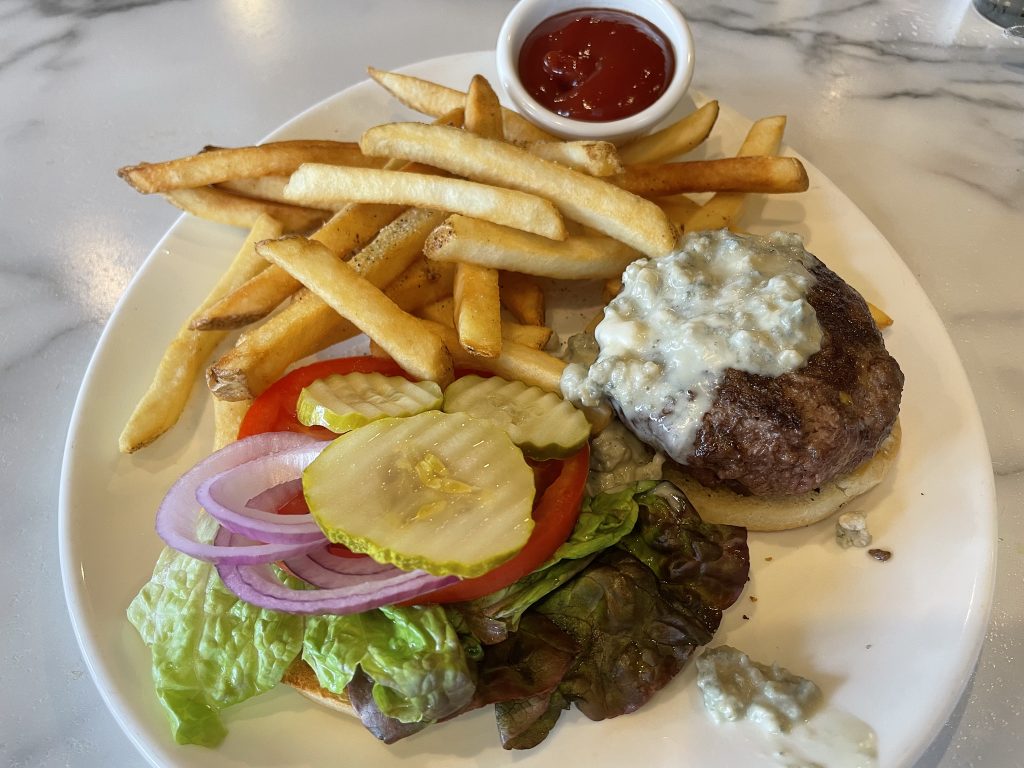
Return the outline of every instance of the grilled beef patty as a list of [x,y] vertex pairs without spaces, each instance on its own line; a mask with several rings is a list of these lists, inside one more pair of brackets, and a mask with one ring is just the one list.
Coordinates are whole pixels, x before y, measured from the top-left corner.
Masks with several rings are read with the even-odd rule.
[[874,454],[891,429],[898,414],[904,377],[896,361],[888,354],[863,297],[817,259],[810,270],[817,280],[808,293],[808,301],[814,308],[823,333],[821,350],[810,357],[804,368],[772,378],[729,369],[725,373],[711,408],[704,415],[690,455],[682,462],[694,478],[708,487],[724,486],[741,494],[786,495],[809,492],[828,480],[847,473]]

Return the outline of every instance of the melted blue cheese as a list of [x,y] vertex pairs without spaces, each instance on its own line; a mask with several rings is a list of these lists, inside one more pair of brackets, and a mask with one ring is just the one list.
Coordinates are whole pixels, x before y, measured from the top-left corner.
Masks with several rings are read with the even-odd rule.
[[607,492],[613,492],[643,480],[661,481],[665,456],[654,451],[640,441],[617,420],[613,420],[603,431],[591,439],[590,468],[586,486],[588,495],[593,496]]
[[807,268],[815,262],[796,234],[783,233],[760,237],[720,230],[687,234],[677,251],[665,257],[640,259],[625,269],[622,292],[608,305],[595,333],[600,352],[592,365],[569,364],[560,383],[567,400],[591,408],[607,398],[613,400],[631,426],[646,425],[654,441],[663,445],[669,455],[681,460],[690,450],[701,418],[711,405],[720,378],[728,368],[766,376],[777,376],[801,367],[820,348],[822,333],[806,293],[815,280]]

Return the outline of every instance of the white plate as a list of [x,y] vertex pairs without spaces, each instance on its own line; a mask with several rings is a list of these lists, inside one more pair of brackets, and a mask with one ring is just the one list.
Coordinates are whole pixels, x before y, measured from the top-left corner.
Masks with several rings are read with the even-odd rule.
[[[751,580],[738,604],[728,611],[715,642],[735,645],[763,661],[775,660],[819,682],[831,703],[867,721],[878,733],[882,766],[906,765],[924,750],[954,707],[977,658],[989,611],[994,566],[995,512],[990,462],[975,403],[951,342],[921,288],[885,239],[850,200],[806,160],[811,184],[808,193],[758,202],[749,217],[754,230],[793,229],[805,237],[808,247],[896,320],[885,339],[907,375],[902,412],[904,444],[893,476],[855,506],[867,511],[877,545],[894,552],[889,563],[876,562],[862,550],[837,548],[829,522],[791,533],[750,535]],[[78,399],[66,448],[60,503],[61,562],[69,609],[86,662],[110,709],[138,748],[154,765],[223,766],[262,765],[475,765],[522,764],[747,766],[769,761],[766,741],[742,728],[714,726],[703,712],[691,666],[638,713],[597,724],[567,712],[544,744],[527,754],[503,752],[489,711],[481,711],[387,747],[366,734],[355,721],[319,708],[283,686],[225,713],[230,735],[218,750],[175,746],[151,686],[148,653],[125,617],[126,607],[148,577],[161,546],[152,524],[156,504],[176,476],[209,450],[212,430],[208,398],[194,397],[180,425],[148,449],[128,458],[117,452],[117,436],[168,341],[241,242],[241,232],[185,216],[176,223],[153,251],[119,304],[98,344]],[[310,109],[273,134],[278,137],[354,138],[369,125],[410,115],[371,83],[361,83]],[[493,77],[492,53],[477,53],[434,60],[409,68],[412,73],[463,88],[476,71]],[[726,107],[710,142],[709,153],[733,152],[750,122]]]

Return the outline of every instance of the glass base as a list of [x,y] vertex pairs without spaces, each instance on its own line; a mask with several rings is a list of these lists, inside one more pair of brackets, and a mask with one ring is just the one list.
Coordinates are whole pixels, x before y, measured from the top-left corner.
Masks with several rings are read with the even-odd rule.
[[1005,28],[1024,25],[1024,0],[973,0],[974,6],[983,17]]

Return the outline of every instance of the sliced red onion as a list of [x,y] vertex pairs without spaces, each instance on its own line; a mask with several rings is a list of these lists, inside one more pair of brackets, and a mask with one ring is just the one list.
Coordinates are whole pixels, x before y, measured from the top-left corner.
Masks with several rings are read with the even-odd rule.
[[369,557],[345,557],[333,555],[324,547],[311,553],[286,560],[284,564],[293,574],[312,585],[322,589],[328,589],[346,586],[351,583],[353,577],[371,581],[392,577],[395,566],[378,562]]
[[378,562],[367,556],[343,556],[332,554],[328,548],[312,550],[307,556],[322,567],[340,572],[353,574],[360,573],[370,574],[393,567],[392,565]]
[[[340,585],[327,589],[295,590],[281,583],[269,564],[247,565],[233,565],[218,563],[217,570],[224,584],[240,599],[263,608],[297,614],[327,614],[342,615],[356,613],[415,598],[446,586],[458,580],[455,576],[437,577],[420,570],[402,571],[392,566],[390,572],[384,572],[371,579],[365,574],[337,574]],[[227,546],[240,538],[222,527],[216,538],[216,543]]]
[[170,546],[195,558],[211,562],[238,565],[272,562],[300,555],[321,547],[323,541],[283,544],[253,544],[241,546],[223,546],[199,541],[196,531],[198,522],[203,513],[195,498],[196,490],[211,476],[257,458],[279,452],[317,444],[321,447],[327,444],[309,436],[288,432],[274,432],[255,435],[230,444],[197,464],[177,481],[168,492],[157,511],[156,520],[156,532]]
[[284,505],[302,493],[302,478],[297,478],[266,489],[247,501],[245,506],[254,509],[269,512],[276,512]]
[[302,472],[320,453],[324,444],[314,443],[280,451],[256,458],[207,478],[196,490],[196,498],[205,510],[226,528],[254,540],[275,544],[314,542],[325,542],[324,534],[310,514],[284,515],[247,507],[247,502],[265,489],[276,487],[300,477]]
[[382,606],[410,600],[458,581],[457,577],[437,577],[420,570],[410,572],[398,571],[387,579],[368,581],[366,576],[352,576],[352,584],[328,589],[294,590],[280,583],[269,564],[247,565],[234,565],[218,564],[217,569],[225,585],[242,600],[266,609],[299,614],[332,614],[341,615],[361,612]]

